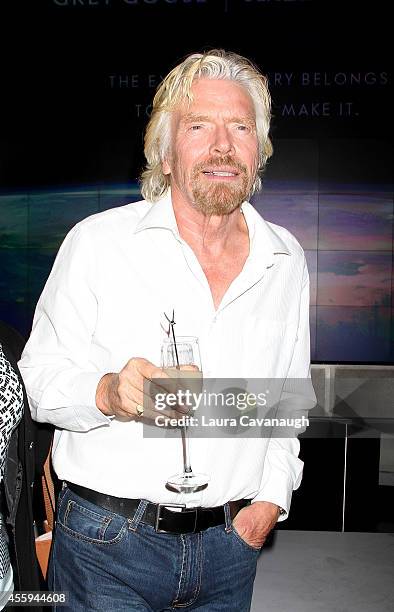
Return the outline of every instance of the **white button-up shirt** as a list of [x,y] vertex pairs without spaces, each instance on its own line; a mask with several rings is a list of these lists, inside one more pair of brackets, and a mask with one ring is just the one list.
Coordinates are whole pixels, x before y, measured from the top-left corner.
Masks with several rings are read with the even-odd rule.
[[[309,339],[309,280],[304,254],[296,239],[285,229],[264,221],[249,203],[243,203],[242,210],[249,231],[250,253],[242,271],[233,281],[216,311],[206,277],[193,251],[180,236],[169,193],[156,204],[142,201],[94,215],[77,224],[65,238],[37,306],[31,335],[19,365],[24,378],[34,420],[53,423],[57,428],[53,448],[54,467],[58,477],[118,497],[143,498],[162,503],[180,502],[182,496],[168,491],[164,486],[168,477],[182,470],[182,447],[180,438],[156,439],[144,437],[142,424],[137,421],[124,422],[104,416],[96,407],[95,395],[98,382],[105,373],[120,371],[131,357],[143,357],[158,365],[166,320],[163,313],[171,314],[175,310],[177,336],[190,335],[199,337],[204,376],[210,377],[265,378],[308,378],[310,374]],[[303,463],[298,459],[299,445],[298,439],[227,437],[190,439],[192,470],[210,474],[209,486],[193,502],[208,507],[241,498],[271,501],[288,511],[293,490],[300,485]]]

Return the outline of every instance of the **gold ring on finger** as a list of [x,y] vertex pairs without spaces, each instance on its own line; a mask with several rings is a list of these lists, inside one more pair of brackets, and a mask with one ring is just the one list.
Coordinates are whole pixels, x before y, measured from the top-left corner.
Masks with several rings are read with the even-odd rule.
[[136,404],[137,418],[139,418],[143,416],[144,411],[144,407],[142,405],[138,404]]

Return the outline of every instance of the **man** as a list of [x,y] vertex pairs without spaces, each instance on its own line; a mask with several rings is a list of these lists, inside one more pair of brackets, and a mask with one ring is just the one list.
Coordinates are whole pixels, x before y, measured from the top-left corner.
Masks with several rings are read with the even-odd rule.
[[21,362],[34,418],[56,424],[53,458],[55,471],[65,484],[59,498],[57,527],[51,565],[51,588],[70,592],[69,610],[164,610],[171,609],[249,611],[258,553],[273,525],[288,514],[292,490],[300,485],[302,467],[296,438],[201,438],[191,440],[193,469],[210,474],[209,487],[191,496],[169,492],[164,485],[169,475],[181,470],[180,438],[158,439],[144,437],[142,421],[155,419],[155,408],[144,395],[144,382],[165,376],[158,367],[166,314],[176,313],[176,335],[196,335],[200,341],[204,377],[309,379],[308,275],[302,248],[285,229],[266,223],[246,200],[260,185],[259,175],[272,151],[269,138],[270,100],[265,77],[244,57],[218,50],[190,56],[170,72],[157,91],[145,139],[147,166],[142,178],[143,201],[96,215],[78,224],[64,241],[37,307],[32,333]]

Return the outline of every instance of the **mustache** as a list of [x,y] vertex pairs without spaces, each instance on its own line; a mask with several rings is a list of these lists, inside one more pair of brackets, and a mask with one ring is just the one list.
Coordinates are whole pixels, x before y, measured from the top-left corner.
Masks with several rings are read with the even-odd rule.
[[229,155],[223,156],[212,156],[203,161],[195,165],[193,169],[193,174],[196,174],[204,170],[205,168],[210,167],[221,168],[219,167],[233,168],[240,173],[247,174],[247,167],[239,161],[235,159]]

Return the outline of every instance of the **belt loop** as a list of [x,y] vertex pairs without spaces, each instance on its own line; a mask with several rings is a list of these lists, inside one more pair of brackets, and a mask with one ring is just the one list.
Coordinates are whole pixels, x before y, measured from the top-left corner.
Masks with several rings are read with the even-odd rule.
[[139,504],[137,509],[132,520],[130,521],[129,526],[130,530],[135,532],[149,502],[146,500],[142,499]]
[[228,502],[224,504],[225,525],[225,529],[226,533],[230,533],[233,530],[229,504]]

